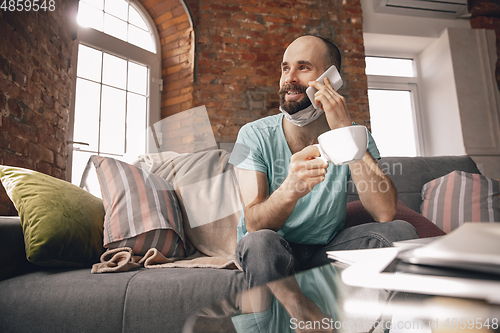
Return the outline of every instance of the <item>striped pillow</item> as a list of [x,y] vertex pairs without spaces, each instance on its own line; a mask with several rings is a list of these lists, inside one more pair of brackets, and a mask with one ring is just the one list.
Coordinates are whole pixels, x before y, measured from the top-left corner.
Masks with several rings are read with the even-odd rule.
[[421,213],[430,220],[447,233],[457,228],[465,222],[500,222],[500,181],[485,177],[479,174],[473,174],[460,171],[454,171],[442,177],[432,180],[424,185],[422,191],[422,196]]
[[165,180],[140,168],[131,165],[111,158],[93,155],[91,159],[95,166],[100,184],[104,207],[106,211],[104,225],[104,248],[131,247],[135,255],[143,255],[151,248],[156,248],[167,257],[185,257],[184,235],[182,217],[175,192],[171,184]]

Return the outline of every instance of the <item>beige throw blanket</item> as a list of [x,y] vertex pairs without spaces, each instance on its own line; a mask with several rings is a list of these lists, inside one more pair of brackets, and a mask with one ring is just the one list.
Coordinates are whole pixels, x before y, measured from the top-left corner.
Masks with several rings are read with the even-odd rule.
[[191,249],[189,258],[166,258],[157,250],[152,248],[142,257],[135,256],[130,248],[120,248],[106,251],[101,257],[101,262],[93,266],[92,273],[119,272],[139,267],[153,268],[166,267],[201,267],[241,269],[234,259],[234,253],[237,241],[236,229],[241,212],[241,203],[233,168],[228,162],[230,154],[223,150],[212,150],[203,152],[179,154],[174,152],[167,152],[141,156],[141,167],[165,179],[173,184],[180,204],[184,222],[184,230]]

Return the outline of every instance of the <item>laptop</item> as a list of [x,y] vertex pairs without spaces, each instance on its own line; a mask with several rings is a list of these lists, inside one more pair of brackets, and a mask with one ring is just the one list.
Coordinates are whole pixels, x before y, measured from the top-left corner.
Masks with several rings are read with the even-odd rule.
[[346,251],[332,251],[328,253],[329,257],[352,264],[341,273],[343,282],[352,286],[392,290],[431,295],[437,295],[478,299],[482,299],[494,304],[500,304],[500,223],[466,223],[447,235],[433,239],[429,242],[422,240],[423,245],[402,246],[378,249]]

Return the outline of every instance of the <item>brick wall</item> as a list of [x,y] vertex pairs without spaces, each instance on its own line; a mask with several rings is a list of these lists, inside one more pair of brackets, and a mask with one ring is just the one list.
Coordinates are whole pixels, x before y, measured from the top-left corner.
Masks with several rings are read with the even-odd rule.
[[[287,45],[295,38],[308,33],[322,35],[334,41],[343,50],[343,65],[341,72],[345,83],[340,92],[347,98],[348,106],[353,120],[361,124],[369,125],[369,116],[366,77],[364,73],[364,51],[362,35],[362,14],[360,1],[326,0],[315,1],[309,0],[294,1],[284,0],[187,0],[183,3],[179,0],[140,0],[142,4],[154,20],[159,33],[161,42],[164,89],[162,95],[161,116],[165,118],[196,106],[206,105],[213,132],[218,143],[234,142],[241,125],[265,116],[278,113],[278,86],[282,56]],[[181,152],[197,150],[206,146],[199,139],[201,133],[193,132],[197,119],[184,116],[182,121],[167,121],[162,129],[160,146]]]
[[162,94],[161,111],[161,117],[164,118],[168,116],[191,108],[192,106],[192,92],[194,60],[194,34],[189,14],[183,5],[180,0],[140,0],[141,3],[153,19],[159,34],[161,47],[162,71],[162,76],[164,83],[164,93]]
[[[166,118],[196,106],[206,105],[212,130],[218,143],[234,142],[241,125],[262,117],[278,113],[278,96],[279,68],[285,48],[293,39],[306,33],[317,34],[330,38],[339,46],[343,54],[343,65],[341,72],[345,83],[340,92],[347,98],[348,107],[353,120],[361,124],[369,125],[369,116],[366,77],[364,73],[364,51],[362,35],[362,16],[360,0],[275,0],[186,0],[185,4],[179,0],[139,0],[153,19],[160,35],[163,85],[161,116]],[[24,167],[65,179],[66,167],[66,141],[71,93],[71,76],[75,73],[71,63],[73,47],[74,17],[77,0],[57,0],[55,12],[0,12],[0,164]],[[202,111],[199,116],[179,117],[180,123],[170,122],[163,131],[176,131],[176,137],[165,133],[161,138],[180,151],[193,151],[206,145],[207,123]],[[0,215],[16,214],[4,190],[0,188]],[[197,130],[202,127],[202,136]]]
[[[57,0],[54,11],[23,11],[0,11],[0,164],[23,167],[39,171],[63,179],[66,175],[66,139],[71,91],[71,76],[73,72],[71,61],[73,44],[71,33],[75,29],[69,18],[77,3],[76,0]],[[0,184],[0,215],[10,215],[17,214]]]
[[496,44],[498,57],[495,74],[498,86],[500,90],[500,2],[488,0],[468,0],[469,11],[471,14],[471,27],[474,29],[488,29],[495,30],[497,40]]
[[[154,21],[160,37],[162,66],[163,91],[161,99],[161,118],[164,119],[190,109],[193,107],[193,96],[195,37],[190,14],[182,0],[139,0]],[[155,127],[156,139],[159,151],[172,150],[179,152],[190,152],[200,150],[195,143],[195,121],[192,112],[162,122],[160,128]]]
[[360,0],[300,0],[296,1],[282,0],[185,0],[192,14],[197,38],[195,72],[193,92],[193,106],[206,105],[217,143],[234,142],[241,126],[248,122],[277,113],[279,104],[277,95],[282,57],[286,46],[296,37],[306,34],[318,34],[331,39],[339,46],[343,55],[343,65],[341,71],[345,84],[340,91],[346,98],[352,119],[361,124],[369,125],[369,115],[366,77],[364,73],[364,50],[362,32],[362,13]]

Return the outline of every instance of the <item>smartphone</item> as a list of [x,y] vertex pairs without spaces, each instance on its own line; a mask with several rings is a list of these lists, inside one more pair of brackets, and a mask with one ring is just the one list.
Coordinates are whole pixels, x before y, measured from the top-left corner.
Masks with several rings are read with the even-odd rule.
[[[324,84],[324,77],[328,77],[333,88],[337,91],[343,84],[343,82],[339,72],[338,71],[335,65],[333,65],[325,71],[316,81],[320,82],[320,83]],[[312,104],[316,109],[319,108],[320,104],[316,104],[314,100],[314,96],[317,91],[318,91],[316,88],[312,87],[308,87],[306,91],[306,93],[308,96]]]

